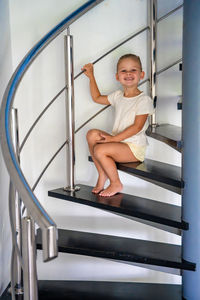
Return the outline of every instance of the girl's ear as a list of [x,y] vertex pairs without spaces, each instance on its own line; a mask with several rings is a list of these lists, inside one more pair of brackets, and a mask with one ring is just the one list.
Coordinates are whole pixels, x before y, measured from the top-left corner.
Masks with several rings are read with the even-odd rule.
[[116,74],[115,77],[116,75],[116,80],[119,81],[119,77],[117,72]]
[[140,75],[140,79],[143,79],[145,75],[145,72],[143,70]]

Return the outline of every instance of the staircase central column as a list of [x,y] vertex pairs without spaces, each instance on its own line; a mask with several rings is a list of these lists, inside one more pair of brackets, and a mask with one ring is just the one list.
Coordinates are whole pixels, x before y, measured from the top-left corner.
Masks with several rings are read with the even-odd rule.
[[183,220],[189,223],[189,230],[183,233],[183,259],[192,262],[196,263],[196,272],[187,271],[183,271],[183,295],[186,300],[195,300],[200,299],[200,0],[185,0],[184,4],[183,44],[183,178],[185,185],[183,193]]

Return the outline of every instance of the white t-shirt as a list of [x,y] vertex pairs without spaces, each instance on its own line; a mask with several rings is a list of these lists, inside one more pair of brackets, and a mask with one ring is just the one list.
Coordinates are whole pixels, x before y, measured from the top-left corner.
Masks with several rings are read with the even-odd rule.
[[[115,109],[115,118],[113,127],[112,134],[115,135],[121,132],[131,125],[133,125],[135,120],[135,116],[138,115],[148,114],[151,115],[154,110],[153,106],[153,102],[151,98],[143,93],[143,92],[137,96],[129,98],[124,97],[123,93],[120,89],[107,96],[108,100]],[[148,144],[145,132],[148,127],[148,119],[144,125],[141,131],[134,135],[124,140],[123,142],[130,142],[136,145],[145,146]]]

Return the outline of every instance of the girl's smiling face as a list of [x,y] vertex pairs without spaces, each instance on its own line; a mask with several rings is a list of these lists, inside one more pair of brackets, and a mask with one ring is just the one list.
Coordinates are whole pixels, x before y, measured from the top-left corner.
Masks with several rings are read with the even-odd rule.
[[137,87],[140,80],[143,79],[145,74],[144,73],[141,69],[141,67],[138,61],[133,59],[134,58],[125,58],[119,63],[116,77],[116,78],[122,85],[122,86],[131,88],[132,87]]

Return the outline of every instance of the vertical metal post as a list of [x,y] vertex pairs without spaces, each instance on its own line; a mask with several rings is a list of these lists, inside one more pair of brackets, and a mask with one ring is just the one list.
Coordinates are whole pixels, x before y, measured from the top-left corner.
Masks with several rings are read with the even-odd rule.
[[14,147],[15,152],[17,156],[18,161],[20,164],[20,159],[19,142],[19,133],[18,116],[18,112],[16,108],[12,108],[11,115],[11,125],[12,135],[12,139]]
[[[11,205],[12,209],[12,217],[14,218],[13,223],[15,228],[14,228],[16,235],[16,239],[18,247],[20,253],[21,255],[22,245],[22,237],[21,216],[21,201],[18,194],[14,189],[10,189],[10,192],[12,192],[15,194],[11,197],[8,198],[13,200]],[[22,268],[16,249],[14,244],[13,247],[12,256],[13,256],[11,261],[13,262],[12,270],[13,274],[12,275],[14,285],[13,287],[16,295],[23,294]],[[18,114],[17,109],[13,108],[12,107],[11,118],[11,123],[12,137],[14,149],[17,156],[18,162],[20,162],[19,147],[19,135],[18,118]]]
[[[156,88],[157,78],[156,79],[157,68],[156,57],[157,51],[156,46],[157,48],[157,0],[150,0],[149,5],[150,5],[149,9],[150,37],[150,95],[153,100],[154,105],[154,109],[156,106],[157,96],[156,92]],[[156,118],[155,111],[154,113],[151,117],[151,125],[156,128]]]
[[68,184],[65,190],[70,191],[75,191],[79,189],[79,187],[75,187],[74,182],[74,176],[75,154],[75,150],[74,146],[75,136],[75,121],[74,114],[75,116],[74,109],[74,81],[73,58],[73,38],[70,34],[69,31],[69,27],[68,29],[68,33],[65,37],[65,61],[66,69],[65,67],[66,73],[65,71],[66,77],[66,84],[67,88],[66,95],[66,100],[67,122],[67,135],[68,139],[67,160],[68,167],[67,170],[68,180]]
[[183,152],[182,165],[184,186],[182,203],[183,213],[183,220],[189,223],[189,231],[183,231],[183,259],[191,262],[196,263],[196,272],[187,271],[183,271],[183,297],[188,300],[193,300],[200,299],[200,38],[200,1],[196,0],[185,0],[184,2],[183,25],[183,75],[183,99],[182,108]]
[[23,246],[22,250],[24,265],[23,273],[24,285],[24,299],[29,300],[38,300],[37,276],[36,267],[36,254],[35,233],[35,228],[33,220],[29,217],[26,217],[22,219],[22,234],[23,232],[22,241],[22,246]]

